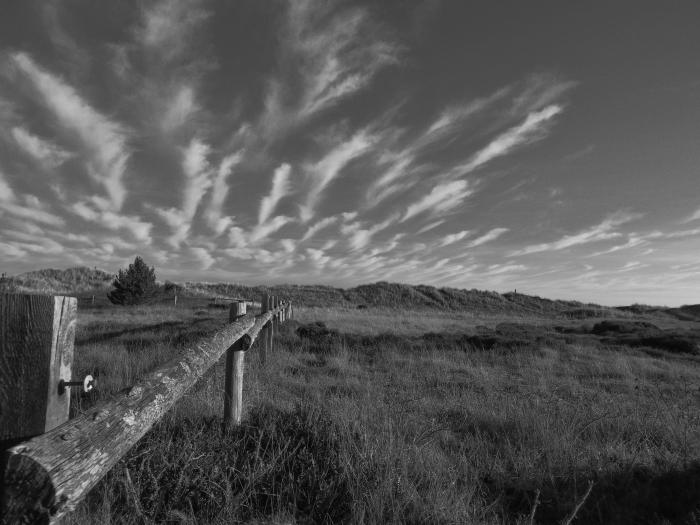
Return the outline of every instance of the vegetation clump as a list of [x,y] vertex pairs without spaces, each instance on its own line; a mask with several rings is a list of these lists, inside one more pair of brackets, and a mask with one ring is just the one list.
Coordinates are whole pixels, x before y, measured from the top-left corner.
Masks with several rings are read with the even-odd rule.
[[[298,406],[289,412],[265,405],[251,410],[245,424],[222,435],[220,421],[215,418],[184,419],[175,424],[159,423],[108,476],[106,489],[112,502],[112,513],[117,523],[178,523],[187,522],[218,523],[267,522],[269,518],[284,516],[301,523],[346,523],[350,521],[353,503],[352,482],[343,453],[348,438],[322,410]],[[87,505],[97,511],[104,494],[97,491],[88,498]]]
[[341,337],[337,330],[329,328],[322,322],[316,322],[299,326],[296,330],[297,337],[308,342],[308,352],[324,353],[329,348],[334,346],[334,344],[340,341]]
[[144,303],[153,297],[157,291],[155,271],[153,267],[148,267],[141,257],[137,256],[134,261],[126,270],[120,269],[113,283],[114,288],[108,295],[109,300],[114,304],[121,305],[134,305]]

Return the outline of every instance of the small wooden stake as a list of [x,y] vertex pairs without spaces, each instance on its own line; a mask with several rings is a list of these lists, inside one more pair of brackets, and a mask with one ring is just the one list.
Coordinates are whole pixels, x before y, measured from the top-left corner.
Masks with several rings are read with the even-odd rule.
[[[242,414],[242,403],[244,368],[244,359],[245,355],[243,349],[244,337],[227,349],[226,354],[225,377],[224,412],[224,429],[228,428],[232,425],[240,425]],[[246,302],[235,302],[231,304],[229,314],[229,322],[232,323],[246,314]]]
[[239,317],[246,315],[247,311],[247,303],[244,301],[238,301],[231,303],[230,309],[229,322],[233,322]]

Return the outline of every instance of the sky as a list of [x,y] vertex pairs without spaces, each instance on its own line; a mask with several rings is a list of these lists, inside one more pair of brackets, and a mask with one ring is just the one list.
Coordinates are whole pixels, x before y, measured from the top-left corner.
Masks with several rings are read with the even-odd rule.
[[304,0],[181,0],[96,2],[85,0],[4,0],[0,28],[0,269],[10,275],[41,268],[85,265],[115,272],[139,255],[156,268],[157,278],[254,284],[311,283],[345,287],[379,281],[517,292],[612,305],[638,303],[673,305],[700,303],[700,6],[696,0],[595,2],[418,0],[346,1]]

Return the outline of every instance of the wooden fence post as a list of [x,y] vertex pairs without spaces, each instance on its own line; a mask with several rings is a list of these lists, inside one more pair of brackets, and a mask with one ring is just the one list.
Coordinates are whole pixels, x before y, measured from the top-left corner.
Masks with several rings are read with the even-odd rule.
[[[241,346],[241,339],[226,350],[225,378],[224,411],[224,428],[230,427],[232,423],[235,425],[240,425],[242,414],[242,391],[244,372],[244,352]],[[246,302],[234,302],[230,304],[229,318],[229,322],[233,323],[246,314]]]
[[[276,316],[275,314],[271,319],[270,326],[271,330],[270,331],[270,347],[271,353],[274,352],[274,338],[278,330],[278,326]],[[277,308],[278,300],[277,296],[271,296],[271,308],[273,309]]]
[[[266,326],[266,342],[268,355],[271,355],[273,350],[273,344],[274,330],[272,317]],[[273,296],[268,295],[267,300],[267,305],[268,311],[273,309]]]
[[[279,312],[277,312],[274,317],[275,332],[279,332],[280,320]],[[278,296],[274,296],[274,308],[276,309],[279,307],[280,303],[280,299]]]
[[[260,360],[263,365],[266,363],[269,346],[269,322],[263,329],[260,354]],[[268,293],[263,293],[261,297],[261,313],[265,313],[270,310],[269,297]]]
[[59,391],[60,380],[70,381],[72,364],[77,312],[77,299],[72,297],[29,295],[0,294],[0,442],[19,441],[49,431],[68,420],[70,396],[69,390]]

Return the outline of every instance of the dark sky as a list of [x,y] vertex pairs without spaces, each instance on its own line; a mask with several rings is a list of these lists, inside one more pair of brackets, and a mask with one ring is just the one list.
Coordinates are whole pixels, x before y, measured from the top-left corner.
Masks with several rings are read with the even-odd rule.
[[80,264],[114,270],[140,255],[156,267],[159,278],[257,283],[288,282],[346,285],[383,280],[528,293],[612,304],[638,302],[665,304],[698,303],[700,264],[700,6],[698,2],[425,1],[387,0],[381,2],[165,0],[157,2],[9,1],[4,1],[0,35],[0,262],[7,273]]

